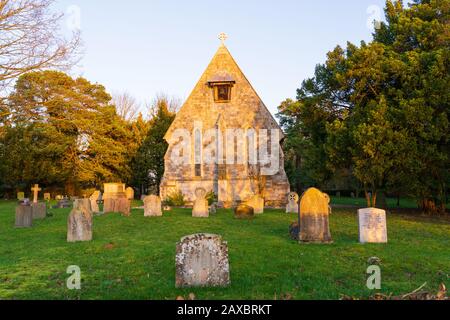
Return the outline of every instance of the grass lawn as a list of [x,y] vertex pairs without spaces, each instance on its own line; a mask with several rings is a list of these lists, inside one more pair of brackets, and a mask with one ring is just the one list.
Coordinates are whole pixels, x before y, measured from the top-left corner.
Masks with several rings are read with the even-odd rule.
[[[388,215],[389,245],[362,245],[358,243],[358,228],[355,209],[334,209],[331,219],[331,231],[335,242],[330,245],[301,245],[290,239],[288,233],[289,224],[297,219],[295,214],[287,215],[281,211],[271,210],[251,221],[234,220],[230,210],[219,210],[218,214],[207,219],[193,219],[189,209],[179,209],[165,213],[163,218],[144,218],[142,210],[134,210],[129,218],[114,214],[94,217],[94,241],[87,243],[67,244],[66,239],[66,222],[69,209],[50,210],[55,216],[35,222],[33,229],[14,229],[14,214],[15,202],[1,201],[0,206],[0,299],[175,299],[178,295],[186,296],[192,292],[200,299],[279,299],[287,294],[295,299],[339,299],[341,294],[365,298],[377,293],[366,288],[367,259],[375,255],[382,259],[382,293],[397,295],[410,292],[427,282],[427,289],[436,293],[441,282],[449,287],[450,261],[450,224],[448,220],[404,215]],[[228,242],[232,285],[228,288],[175,289],[175,246],[182,236],[201,232],[219,234]],[[69,265],[79,265],[82,273],[82,291],[71,291],[66,288],[66,270]]]

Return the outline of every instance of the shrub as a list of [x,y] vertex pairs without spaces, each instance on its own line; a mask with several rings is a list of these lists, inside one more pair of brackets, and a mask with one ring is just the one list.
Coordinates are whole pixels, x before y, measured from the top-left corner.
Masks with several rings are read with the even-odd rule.
[[177,191],[172,193],[168,195],[166,199],[164,200],[164,204],[170,206],[177,207],[181,207],[185,205],[185,201],[183,193],[179,190]]
[[208,202],[209,207],[210,206],[214,203],[218,201],[218,199],[216,195],[213,191],[209,191],[211,192],[207,193],[206,198]]

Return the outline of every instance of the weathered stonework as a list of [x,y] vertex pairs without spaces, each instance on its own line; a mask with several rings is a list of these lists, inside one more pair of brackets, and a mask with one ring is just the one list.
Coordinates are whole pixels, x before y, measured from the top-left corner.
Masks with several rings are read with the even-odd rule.
[[182,238],[177,245],[176,252],[176,288],[187,287],[224,287],[230,284],[228,249],[227,242],[223,241],[221,237],[217,235],[205,234],[197,234]]
[[144,216],[147,217],[160,217],[163,215],[161,207],[162,207],[161,201],[160,197],[153,195],[149,195],[151,196],[146,196],[144,199]]
[[[284,169],[284,155],[280,147],[278,170],[276,174],[266,177],[262,190],[258,187],[258,183],[252,174],[254,166],[244,161],[245,164],[230,164],[220,163],[225,159],[219,159],[219,167],[212,163],[201,162],[200,167],[201,175],[196,174],[195,152],[190,152],[190,160],[188,164],[174,163],[171,158],[172,151],[177,147],[178,141],[172,141],[172,135],[178,129],[185,129],[194,137],[194,132],[201,131],[202,139],[207,131],[213,129],[220,131],[224,141],[222,153],[225,157],[227,148],[226,135],[226,129],[254,130],[258,133],[260,129],[273,130],[278,130],[281,140],[284,136],[279,126],[249,82],[235,61],[226,47],[222,45],[217,52],[188,99],[178,113],[165,138],[169,144],[169,148],[165,158],[165,172],[161,185],[161,199],[166,199],[168,195],[178,191],[182,192],[188,204],[193,204],[195,197],[195,190],[199,188],[216,192],[219,204],[229,207],[246,201],[259,192],[264,199],[266,207],[284,207],[290,188],[287,176]],[[233,81],[230,100],[225,103],[216,102],[214,98],[214,90],[210,86],[211,79],[224,79],[228,81]],[[202,149],[215,140],[215,136],[207,139],[205,136]],[[192,151],[195,145],[194,139],[192,139]]]
[[88,201],[84,201],[76,200],[74,203],[74,207],[69,215],[68,219],[67,228],[67,242],[92,241],[93,231],[92,229],[93,225],[93,215],[90,209],[90,203],[89,199],[85,199]]

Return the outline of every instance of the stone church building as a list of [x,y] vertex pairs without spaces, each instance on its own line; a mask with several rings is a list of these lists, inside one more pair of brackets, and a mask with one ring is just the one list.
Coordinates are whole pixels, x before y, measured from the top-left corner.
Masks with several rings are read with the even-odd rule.
[[[199,188],[203,188],[208,192],[213,191],[218,198],[219,204],[228,207],[247,201],[253,196],[258,194],[264,197],[266,207],[280,207],[285,205],[290,187],[284,168],[284,155],[280,146],[283,136],[281,129],[235,61],[221,39],[222,43],[206,70],[201,77],[191,94],[178,113],[165,138],[169,145],[165,159],[165,172],[161,185],[161,198],[166,199],[168,195],[181,191],[189,204],[195,200],[195,191]],[[261,150],[267,150],[268,158],[277,160],[269,164],[262,162]],[[264,174],[262,168],[276,164],[276,169]],[[175,152],[177,157],[184,157],[184,162],[175,161],[173,156]],[[205,161],[207,150],[214,161]],[[190,150],[181,150],[180,146],[183,141]],[[184,139],[177,134],[180,130],[186,132]],[[276,137],[275,148],[271,147],[273,138]],[[229,132],[233,132],[237,135],[232,137]],[[265,135],[267,139],[260,138]],[[188,132],[191,137],[186,137]]]

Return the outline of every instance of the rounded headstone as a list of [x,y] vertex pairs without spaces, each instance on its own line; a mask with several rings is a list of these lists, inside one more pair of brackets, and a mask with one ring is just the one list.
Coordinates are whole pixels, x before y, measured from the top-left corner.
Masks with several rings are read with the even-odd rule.
[[253,219],[255,214],[254,213],[254,209],[251,207],[247,205],[241,204],[235,208],[234,214],[236,219]]

